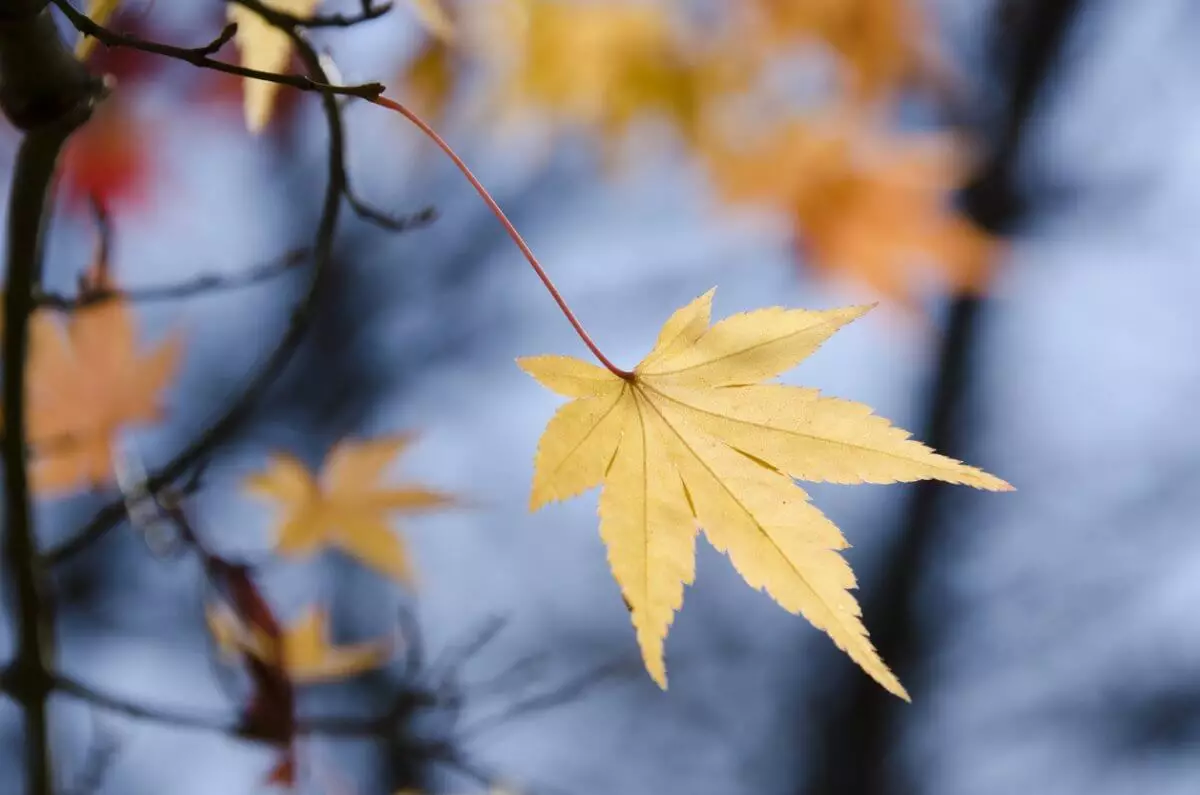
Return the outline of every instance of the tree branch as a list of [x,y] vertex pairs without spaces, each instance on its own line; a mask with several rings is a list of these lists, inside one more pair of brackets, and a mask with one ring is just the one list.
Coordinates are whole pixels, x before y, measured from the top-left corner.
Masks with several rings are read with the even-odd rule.
[[[52,679],[55,690],[104,710],[138,720],[174,727],[215,733],[248,740],[265,742],[261,738],[246,733],[242,728],[239,716],[226,714],[185,712],[168,708],[148,706],[101,692],[72,678],[57,676]],[[385,734],[392,725],[390,712],[387,716],[375,718],[329,717],[298,721],[297,733],[307,735],[371,738]]]
[[35,303],[39,307],[68,312],[114,300],[120,300],[139,303],[184,299],[201,295],[238,289],[264,282],[296,269],[308,259],[307,249],[292,249],[276,260],[260,264],[241,273],[231,274],[203,274],[179,283],[124,290],[109,288],[87,291],[74,296],[37,290],[34,296]]
[[393,3],[389,2],[375,4],[370,0],[363,0],[360,13],[354,14],[318,14],[305,18],[294,18],[297,26],[311,29],[318,28],[338,28],[351,27],[367,21],[379,18],[390,12],[394,8]]
[[3,449],[5,476],[5,531],[3,553],[6,575],[16,589],[17,652],[9,683],[24,712],[27,771],[30,793],[52,793],[46,701],[49,691],[47,671],[53,660],[53,628],[33,526],[26,448],[25,370],[29,336],[29,319],[33,309],[32,292],[40,271],[41,243],[48,192],[58,154],[70,130],[61,129],[27,134],[19,149],[10,198],[3,350],[3,415],[5,430]]
[[60,153],[71,133],[88,119],[94,105],[104,93],[103,86],[76,61],[60,39],[51,17],[41,4],[24,0],[11,0],[0,7],[0,109],[25,134],[18,150],[9,196],[3,334],[3,391],[2,395],[5,516],[3,552],[4,575],[15,592],[16,653],[4,682],[23,710],[26,768],[26,791],[32,795],[53,795],[53,778],[47,708],[54,654],[52,605],[46,592],[33,521],[27,458],[25,374],[34,291],[41,277],[44,232],[47,225],[50,191]]
[[[265,362],[230,406],[188,445],[148,479],[146,486],[148,493],[154,494],[198,465],[249,416],[292,358],[306,333],[308,318],[325,282],[343,197],[348,182],[345,158],[345,137],[340,105],[332,91],[320,94],[330,138],[326,188],[312,248],[314,263],[311,281],[283,336]],[[126,516],[126,506],[123,499],[118,499],[103,508],[72,538],[47,552],[44,559],[50,566],[69,558],[89,547]],[[306,69],[320,81],[325,81],[327,76],[316,51],[294,26],[287,29]]]
[[[304,91],[317,92],[326,95],[340,95],[370,99],[380,96],[386,87],[377,82],[345,86],[333,85],[324,77],[317,79],[304,75],[295,75],[267,72],[225,62],[211,57],[212,53],[231,38],[236,30],[236,25],[229,25],[209,44],[192,48],[179,47],[146,40],[131,35],[119,33],[96,23],[84,14],[73,8],[68,0],[50,0],[82,34],[94,37],[106,47],[124,47],[172,58],[196,66],[252,79],[275,83]],[[295,22],[294,18],[274,12],[270,21],[277,19]]]

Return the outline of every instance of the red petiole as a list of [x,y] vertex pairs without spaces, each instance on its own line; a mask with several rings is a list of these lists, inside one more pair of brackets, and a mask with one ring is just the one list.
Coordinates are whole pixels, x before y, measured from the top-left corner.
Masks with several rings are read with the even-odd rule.
[[618,367],[602,353],[567,304],[530,248],[492,196],[448,143],[431,127],[415,113],[403,105],[386,97],[380,96],[367,100],[373,103],[391,110],[404,116],[441,149],[451,160],[481,197],[520,250],[576,332],[595,357],[613,374],[625,380],[633,380],[634,374]]

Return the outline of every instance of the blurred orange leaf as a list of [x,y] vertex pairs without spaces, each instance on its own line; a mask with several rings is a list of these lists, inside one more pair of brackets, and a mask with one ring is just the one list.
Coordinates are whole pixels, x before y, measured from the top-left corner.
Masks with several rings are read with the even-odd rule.
[[421,488],[389,488],[379,484],[386,468],[409,443],[409,436],[398,436],[360,442],[342,441],[333,448],[319,478],[314,478],[300,461],[290,455],[275,455],[265,471],[249,475],[244,484],[250,493],[279,502],[284,512],[277,531],[277,551],[284,556],[308,556],[328,547],[336,547],[386,576],[402,582],[412,582],[411,564],[402,542],[389,526],[388,514],[399,511],[410,512],[444,507],[453,503],[451,497]]
[[[109,300],[74,311],[64,326],[42,309],[32,319],[28,374],[29,405],[28,432],[34,455],[31,471],[35,492],[47,494],[106,484],[113,476],[113,438],[125,425],[154,422],[161,419],[160,392],[173,378],[179,363],[181,341],[174,337],[146,353],[139,353],[134,313],[125,300]],[[99,265],[90,272],[84,284],[85,289],[99,290],[112,288],[107,275]]]
[[949,199],[966,176],[969,163],[963,143],[951,136],[930,134],[899,137],[865,131],[859,122],[823,119],[790,123],[745,152],[711,145],[706,154],[719,188],[728,200],[759,202],[788,210],[817,269],[851,275],[890,299],[912,304],[912,265],[927,264],[950,292],[974,293],[987,288],[999,242],[954,211]]
[[876,99],[916,79],[929,76],[937,63],[931,54],[930,32],[917,0],[753,0],[747,7],[758,17],[753,37],[768,44],[787,45],[805,39],[823,42],[840,56],[848,74],[850,95],[859,100]]

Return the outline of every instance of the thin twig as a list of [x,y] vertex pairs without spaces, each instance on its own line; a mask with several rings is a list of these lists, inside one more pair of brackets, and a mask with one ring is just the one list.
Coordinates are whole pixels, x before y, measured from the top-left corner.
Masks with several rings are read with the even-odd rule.
[[[376,82],[345,86],[333,85],[325,79],[317,79],[304,75],[293,75],[262,71],[215,59],[211,55],[232,37],[236,29],[235,25],[227,25],[218,37],[203,46],[190,48],[168,45],[117,32],[95,22],[86,15],[73,8],[68,0],[50,0],[67,18],[80,33],[96,38],[103,46],[130,48],[179,60],[198,67],[291,87],[299,90],[319,93],[323,95],[338,95],[369,99],[379,96],[386,88],[380,83]],[[277,19],[288,20],[287,16],[272,11],[270,21]],[[288,30],[294,30],[293,24]]]
[[403,232],[429,225],[437,219],[436,209],[432,207],[427,207],[410,216],[390,215],[370,205],[353,191],[352,187],[348,185],[345,192],[345,196],[350,207],[360,218],[382,229],[393,232]]
[[123,290],[113,288],[87,291],[76,296],[70,296],[59,293],[38,292],[35,296],[35,301],[39,307],[63,311],[71,311],[112,300],[120,300],[138,303],[185,299],[205,294],[239,289],[264,282],[296,269],[308,259],[309,251],[304,247],[286,252],[280,259],[258,265],[238,274],[203,274],[180,283]]
[[[252,741],[260,739],[243,731],[239,716],[222,713],[187,712],[166,707],[148,706],[143,703],[125,699],[103,692],[72,678],[59,675],[52,678],[54,690],[107,711],[135,719],[180,728],[209,732]],[[298,734],[311,735],[370,738],[379,736],[388,729],[382,718],[323,717],[298,721]]]
[[[344,191],[346,185],[345,138],[341,110],[333,93],[321,93],[321,99],[330,138],[326,188],[312,248],[314,263],[311,281],[283,336],[263,365],[225,412],[188,445],[148,479],[146,486],[149,493],[154,494],[198,465],[249,416],[292,358],[307,330],[308,318],[326,280]],[[52,565],[67,559],[87,548],[123,519],[126,513],[124,500],[116,500],[101,509],[82,529],[61,545],[47,552],[45,558]],[[307,70],[321,81],[328,79],[316,51],[302,34],[293,27],[287,30]]]
[[[416,127],[440,149],[450,159],[495,216],[522,254],[576,333],[599,362],[614,375],[626,381],[634,381],[634,373],[618,367],[601,351],[567,303],[529,246],[493,197],[472,171],[445,139],[417,114],[399,102],[383,96],[377,96],[369,99],[372,103],[389,109],[403,116]],[[250,4],[251,0],[231,0],[246,5]]]
[[615,660],[600,665],[548,690],[518,700],[500,712],[489,717],[482,718],[460,730],[457,736],[461,739],[467,740],[528,715],[541,712],[570,702],[578,698],[599,682],[622,673],[628,673],[634,669],[627,660]]
[[340,28],[351,27],[364,22],[380,18],[390,12],[395,5],[389,1],[377,5],[368,0],[363,0],[360,13],[354,14],[317,14],[304,18],[294,17],[295,24],[299,27],[312,29],[319,28]]

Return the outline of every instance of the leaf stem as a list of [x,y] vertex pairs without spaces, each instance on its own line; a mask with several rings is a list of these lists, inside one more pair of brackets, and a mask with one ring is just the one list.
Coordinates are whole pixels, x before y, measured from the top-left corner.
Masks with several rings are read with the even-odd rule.
[[566,302],[526,242],[492,196],[448,143],[427,123],[417,114],[403,105],[385,96],[367,97],[368,102],[384,107],[402,115],[438,146],[451,160],[480,196],[520,250],[580,338],[602,365],[619,378],[629,381],[634,379],[633,372],[619,368],[600,350]]

